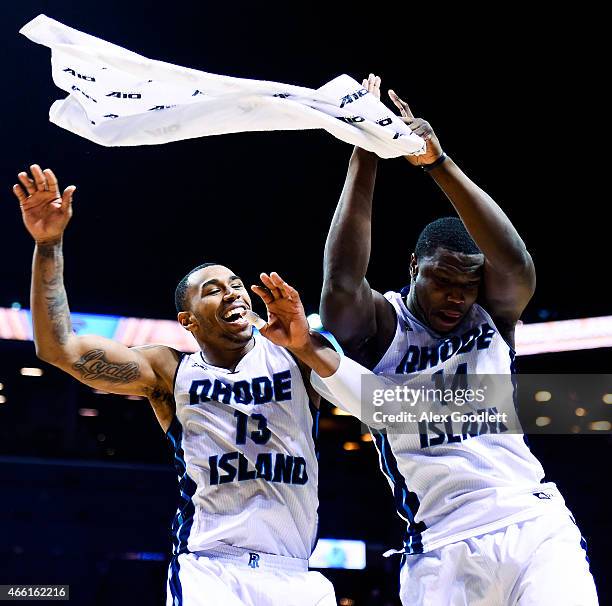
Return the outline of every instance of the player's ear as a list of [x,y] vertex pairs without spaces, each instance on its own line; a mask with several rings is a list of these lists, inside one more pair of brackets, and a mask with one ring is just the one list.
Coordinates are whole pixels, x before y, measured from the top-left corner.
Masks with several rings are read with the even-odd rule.
[[178,313],[177,318],[178,322],[183,326],[183,328],[191,332],[192,332],[195,327],[196,321],[194,316],[190,312],[186,311],[182,311]]

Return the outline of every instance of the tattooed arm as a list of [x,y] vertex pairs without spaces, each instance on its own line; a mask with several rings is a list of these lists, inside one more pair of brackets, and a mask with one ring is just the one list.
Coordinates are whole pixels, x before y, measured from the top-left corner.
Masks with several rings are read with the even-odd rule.
[[31,306],[35,345],[38,357],[60,368],[84,383],[98,389],[120,394],[145,396],[149,398],[162,428],[167,431],[174,413],[174,403],[172,394],[174,373],[179,360],[179,353],[167,347],[160,346],[129,348],[117,342],[97,336],[76,336],[72,330],[68,302],[63,280],[62,235],[72,215],[71,203],[74,187],[69,187],[60,195],[56,178],[50,169],[42,171],[38,165],[33,165],[31,169],[33,180],[24,172],[19,174],[20,185],[15,185],[13,189],[19,201],[25,226],[36,242],[33,261],[31,293]]

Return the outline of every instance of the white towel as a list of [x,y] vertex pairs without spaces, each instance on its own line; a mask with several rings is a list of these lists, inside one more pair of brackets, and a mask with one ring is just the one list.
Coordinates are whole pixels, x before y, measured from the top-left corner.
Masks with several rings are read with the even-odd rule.
[[50,109],[50,121],[61,127],[103,146],[129,146],[158,144],[197,137],[247,131],[323,129],[341,140],[371,151],[384,158],[423,153],[425,144],[399,118],[348,75],[340,75],[317,90],[267,81],[250,80],[212,74],[147,58],[64,25],[40,14],[19,31],[28,38],[51,49],[52,76],[56,85],[70,95],[64,99],[56,101]]

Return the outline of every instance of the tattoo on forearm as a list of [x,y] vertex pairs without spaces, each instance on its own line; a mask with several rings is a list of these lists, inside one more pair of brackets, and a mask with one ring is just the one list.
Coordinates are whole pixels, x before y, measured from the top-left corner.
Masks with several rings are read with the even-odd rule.
[[40,255],[45,258],[54,258],[58,249],[58,244],[61,244],[61,239],[56,241],[43,244],[37,244],[37,250]]
[[61,241],[52,243],[37,245],[38,254],[45,260],[42,267],[42,281],[48,316],[50,320],[53,335],[60,345],[65,345],[72,331],[69,307],[63,281],[63,258],[61,252]]
[[105,350],[95,349],[87,352],[73,365],[74,369],[80,372],[84,381],[102,380],[114,383],[121,383],[126,384],[134,381],[140,377],[140,371],[139,364],[135,362],[121,363],[116,363],[110,362],[105,358]]

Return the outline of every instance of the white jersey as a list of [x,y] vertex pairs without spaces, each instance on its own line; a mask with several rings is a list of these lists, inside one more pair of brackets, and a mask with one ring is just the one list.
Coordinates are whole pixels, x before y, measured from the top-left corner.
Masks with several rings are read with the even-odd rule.
[[173,553],[199,552],[229,545],[259,552],[308,560],[316,541],[318,518],[318,465],[315,447],[318,412],[311,403],[297,363],[287,351],[256,334],[254,347],[241,359],[234,371],[209,365],[200,352],[182,357],[177,370],[174,389],[176,415],[167,433],[175,451],[175,463],[179,476],[180,504],[173,525],[174,542]]
[[[416,432],[406,433],[371,431],[379,454],[380,463],[394,494],[399,515],[407,522],[407,532],[402,552],[410,554],[423,553],[466,538],[480,535],[541,514],[564,503],[554,483],[543,483],[544,472],[540,464],[530,451],[522,434],[504,433],[504,427],[495,434],[484,422],[477,431],[468,433],[445,426],[434,427],[435,423],[427,423]],[[514,352],[501,336],[489,314],[479,304],[474,304],[466,316],[452,332],[441,336],[422,323],[408,310],[401,293],[389,292],[384,295],[394,307],[398,321],[393,341],[373,371],[377,374],[386,373],[407,374],[421,372],[431,374],[441,371],[445,374],[494,375],[510,374],[513,370]]]

